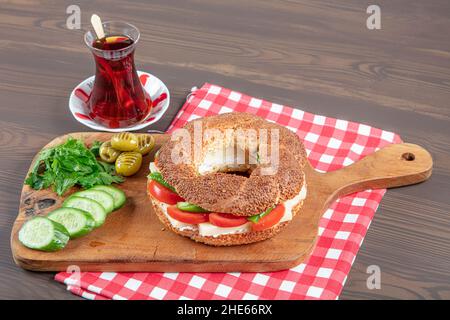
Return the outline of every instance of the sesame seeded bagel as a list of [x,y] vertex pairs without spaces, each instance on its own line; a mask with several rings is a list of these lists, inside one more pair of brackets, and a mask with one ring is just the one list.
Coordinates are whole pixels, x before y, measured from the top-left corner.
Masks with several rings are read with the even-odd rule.
[[[166,181],[176,189],[177,193],[187,201],[213,212],[222,212],[240,216],[252,216],[291,198],[298,194],[304,184],[304,175],[303,171],[306,161],[306,153],[303,145],[295,133],[279,125],[267,121],[259,117],[245,113],[228,113],[199,119],[189,122],[183,129],[192,137],[191,141],[180,143],[182,139],[173,134],[171,139],[161,147],[158,156],[158,168]],[[244,161],[238,165],[231,163],[221,164],[217,155],[226,153],[222,147],[241,151]],[[257,146],[253,142],[261,140],[266,132],[267,141],[264,145],[267,149],[268,156],[277,148],[278,152],[278,164],[260,162],[261,144]],[[181,163],[173,161],[173,155],[186,155],[188,148],[195,151],[199,149],[199,154],[189,157],[190,160]],[[223,135],[225,141],[221,141],[213,134],[204,136],[200,143],[195,139],[198,127],[204,132],[218,132]],[[260,233],[257,237],[268,238],[285,224],[280,224],[274,230],[270,229]],[[197,239],[195,235],[187,235],[195,240],[219,246],[220,237],[208,240]],[[254,131],[256,135],[249,135],[245,142],[239,142],[242,135],[243,130]],[[240,240],[246,243],[257,241],[250,237],[250,240]],[[276,168],[269,174],[271,168]],[[243,235],[229,235],[234,237]],[[179,150],[182,143],[183,149]],[[274,131],[277,135],[271,135]]]

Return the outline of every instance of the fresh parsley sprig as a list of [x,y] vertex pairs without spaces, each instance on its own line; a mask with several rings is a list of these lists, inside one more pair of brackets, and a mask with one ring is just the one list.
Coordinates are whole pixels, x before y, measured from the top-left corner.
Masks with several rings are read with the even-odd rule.
[[120,176],[115,173],[114,165],[97,160],[95,154],[87,148],[84,143],[80,140],[69,137],[65,143],[51,148],[45,149],[41,152],[25,182],[25,184],[29,185],[34,189],[38,190],[47,188],[51,186],[58,195],[62,195],[74,185],[79,185],[85,189],[90,188],[96,185],[109,185],[113,183],[119,183],[125,180]]

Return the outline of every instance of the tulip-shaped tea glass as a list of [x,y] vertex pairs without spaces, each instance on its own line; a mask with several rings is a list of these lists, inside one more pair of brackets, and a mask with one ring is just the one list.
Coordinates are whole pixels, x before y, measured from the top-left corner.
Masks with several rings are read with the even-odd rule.
[[139,30],[131,24],[112,21],[103,23],[105,38],[97,39],[94,31],[89,31],[84,35],[85,43],[94,55],[96,66],[96,71],[94,85],[87,104],[90,117],[101,124],[110,128],[124,128],[145,120],[151,114],[152,102],[149,96],[145,93],[138,76],[134,62],[134,52],[140,36]]

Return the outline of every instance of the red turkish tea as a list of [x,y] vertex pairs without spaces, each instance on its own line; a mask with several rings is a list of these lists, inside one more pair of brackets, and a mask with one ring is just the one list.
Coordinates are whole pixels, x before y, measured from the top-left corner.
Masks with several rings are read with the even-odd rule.
[[127,127],[143,120],[149,115],[152,107],[152,103],[150,97],[146,94],[138,77],[134,62],[135,41],[130,37],[123,35],[109,35],[102,39],[96,39],[92,41],[90,47],[94,55],[96,66],[95,82],[87,104],[89,109],[89,116],[94,120],[110,128],[118,128]]
[[117,50],[125,48],[133,44],[135,42],[130,38],[125,36],[119,35],[115,36],[110,36],[100,39],[95,39],[93,42],[92,46],[95,48],[102,50]]

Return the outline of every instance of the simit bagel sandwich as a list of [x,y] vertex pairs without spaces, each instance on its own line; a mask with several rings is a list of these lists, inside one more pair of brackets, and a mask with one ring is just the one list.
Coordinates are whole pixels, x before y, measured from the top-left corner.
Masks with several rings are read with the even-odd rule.
[[294,133],[283,127],[247,113],[227,113],[191,121],[182,130],[173,132],[170,140],[161,147],[155,159],[151,164],[147,190],[155,212],[163,224],[175,233],[209,245],[224,246],[246,244],[271,238],[290,222],[295,215],[299,213],[306,195],[306,183],[303,169],[306,162],[306,153],[303,145]]

